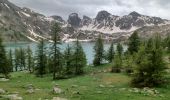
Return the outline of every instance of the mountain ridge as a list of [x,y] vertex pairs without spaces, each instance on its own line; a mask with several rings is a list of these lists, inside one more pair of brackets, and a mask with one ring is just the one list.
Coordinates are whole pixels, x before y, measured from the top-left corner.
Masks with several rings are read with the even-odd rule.
[[[111,40],[115,39],[115,41],[120,40],[126,39],[130,36],[133,31],[143,29],[143,27],[157,27],[168,26],[170,22],[169,20],[158,18],[160,17],[152,17],[140,14],[134,11],[128,14],[129,15],[119,16],[113,15],[105,10],[99,11],[95,18],[91,18],[85,15],[84,15],[81,19],[77,13],[72,13],[68,16],[68,20],[64,20],[61,16],[56,15],[50,16],[49,17],[42,14],[37,13],[32,10],[28,8],[22,8],[15,5],[7,0],[0,0],[0,31],[6,41],[32,41],[37,42],[42,38],[48,41],[51,41],[51,37],[50,35],[52,23],[58,22],[62,29],[62,31],[60,35],[63,41],[73,41],[77,38],[83,41],[94,41],[98,35],[98,34],[102,34],[104,40]],[[149,33],[148,33],[145,31],[147,34],[151,34]]]

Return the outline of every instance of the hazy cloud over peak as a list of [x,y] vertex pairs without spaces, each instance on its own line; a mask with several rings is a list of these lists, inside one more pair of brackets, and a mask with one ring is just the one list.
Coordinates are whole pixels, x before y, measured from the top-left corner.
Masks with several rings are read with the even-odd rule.
[[161,17],[162,18],[170,19],[170,11],[169,13],[170,5],[170,0],[8,0],[10,1],[17,5],[21,7],[27,7],[32,9],[40,13],[47,15],[47,16],[56,15],[62,16],[63,18],[67,19],[67,18],[69,14],[74,12],[79,14],[80,16],[85,15],[94,18],[98,12],[98,11],[103,10],[105,10],[113,14],[114,15],[118,15],[120,16],[125,15],[133,11],[135,11],[145,15]]

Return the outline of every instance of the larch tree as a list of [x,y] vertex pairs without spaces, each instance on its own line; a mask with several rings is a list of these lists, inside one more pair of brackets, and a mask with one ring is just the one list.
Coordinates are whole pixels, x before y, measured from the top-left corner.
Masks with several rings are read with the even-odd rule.
[[4,78],[9,78],[9,75],[8,77],[10,70],[10,68],[6,54],[5,48],[3,44],[2,38],[0,36],[0,73],[1,73],[6,77]]
[[60,37],[61,27],[57,24],[59,23],[55,23],[52,27],[51,32],[53,44],[52,42],[51,53],[50,52],[51,57],[51,61],[54,63],[52,63],[53,75],[53,79],[58,79],[63,78],[63,64],[62,57],[63,59],[62,54],[60,51],[60,47],[59,46],[61,45],[61,41]]
[[85,67],[87,63],[86,58],[86,56],[84,52],[81,44],[78,40],[77,38],[77,42],[76,40],[74,47],[74,51],[73,56],[74,54],[73,59],[73,65],[75,68],[75,75],[79,75],[84,73],[84,67]]
[[95,44],[94,49],[95,54],[94,57],[93,64],[94,66],[98,66],[101,65],[104,57],[104,50],[103,41],[101,35],[99,35]]

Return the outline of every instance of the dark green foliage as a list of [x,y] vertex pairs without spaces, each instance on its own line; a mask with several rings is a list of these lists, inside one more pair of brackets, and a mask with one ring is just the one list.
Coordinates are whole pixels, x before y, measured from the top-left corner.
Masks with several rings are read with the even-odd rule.
[[138,37],[138,33],[135,31],[131,36],[129,39],[128,47],[128,51],[131,55],[132,54],[136,52],[138,52],[138,51],[140,44],[140,38]]
[[10,68],[7,57],[6,56],[6,52],[4,46],[3,47],[1,36],[0,38],[0,73],[1,73],[6,77],[4,78],[9,78],[8,73],[9,75],[10,69]]
[[25,50],[26,49],[20,48],[20,52],[19,50],[20,54],[20,66],[22,70],[25,70],[26,68],[26,57],[25,53],[26,55]]
[[27,52],[27,56],[26,54],[27,60],[26,59],[27,63],[25,64],[27,64],[27,68],[30,73],[33,72],[34,66],[34,58],[32,52],[32,51],[28,45]]
[[122,60],[119,54],[116,54],[113,62],[113,66],[111,72],[116,73],[120,73],[121,71],[122,64]]
[[164,40],[164,47],[168,48],[167,49],[167,52],[170,53],[170,34],[168,34],[168,35]]
[[100,34],[95,44],[94,48],[95,54],[93,62],[94,66],[98,66],[101,65],[104,57],[104,52],[103,41],[101,36]]
[[[138,55],[137,53],[136,63],[137,67],[136,72],[132,81],[132,85],[138,87],[152,87],[157,86],[163,83],[164,81],[164,72],[166,67],[163,59],[162,48],[161,41],[161,37],[158,35],[156,35],[153,39],[148,42],[147,46],[142,46],[139,51]],[[151,42],[153,45],[150,47],[149,48]]]
[[122,56],[123,52],[123,47],[120,42],[119,44],[118,42],[117,47],[117,52],[120,57]]
[[114,48],[114,42],[112,42],[109,49],[107,53],[107,59],[110,64],[112,61],[113,61],[115,53]]
[[53,79],[58,79],[63,78],[63,73],[64,75],[63,70],[63,60],[62,62],[63,58],[61,51],[60,53],[60,49],[59,45],[61,44],[60,35],[59,35],[61,31],[61,30],[60,26],[56,23],[55,23],[52,28],[52,34],[51,32],[52,36],[53,43],[52,44],[51,51],[50,56],[51,54],[51,59],[52,63],[51,63],[53,71]]
[[69,45],[69,43],[65,51],[64,52],[64,58],[65,62],[66,72],[64,72],[68,75],[70,75],[74,74],[74,69],[75,69],[73,65],[73,53],[72,49]]
[[79,75],[84,73],[84,67],[85,67],[87,63],[86,60],[86,56],[84,52],[80,42],[79,43],[78,38],[76,42],[75,41],[74,51],[73,56],[74,54],[73,59],[73,65],[75,68],[75,75]]
[[47,62],[46,49],[45,44],[43,39],[41,39],[41,40],[37,47],[37,51],[36,54],[37,52],[36,57],[36,66],[35,71],[36,69],[36,75],[42,77],[43,77],[44,74],[46,74],[46,68]]
[[11,48],[8,53],[8,61],[10,69],[10,72],[13,72],[14,65],[13,64],[13,55],[12,57],[13,54]]
[[18,70],[20,66],[20,54],[18,49],[15,49],[15,60],[14,58],[15,66],[15,71],[19,71]]

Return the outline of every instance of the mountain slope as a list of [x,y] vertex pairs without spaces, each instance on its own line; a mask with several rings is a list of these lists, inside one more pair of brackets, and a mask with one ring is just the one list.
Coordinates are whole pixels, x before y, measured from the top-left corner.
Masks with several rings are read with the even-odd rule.
[[108,41],[112,40],[119,41],[125,40],[130,36],[132,32],[136,30],[139,31],[141,37],[145,37],[150,36],[157,31],[163,34],[166,34],[167,29],[169,33],[169,26],[170,21],[168,20],[162,19],[158,17],[153,17],[142,15],[136,12],[131,12],[130,14],[123,16],[119,16],[113,15],[110,13],[106,11],[100,11],[95,18],[91,18],[87,16],[83,16],[81,19],[77,13],[71,13],[69,16],[67,21],[63,20],[63,18],[59,16],[55,15],[53,16],[47,17],[41,14],[35,12],[28,8],[22,8],[18,7],[7,0],[0,0],[0,31],[5,41],[32,41],[36,42],[40,39],[42,38],[48,40],[49,42],[51,37],[50,34],[51,26],[54,22],[58,22],[59,24],[62,28],[61,37],[63,41],[73,41],[77,38],[83,41],[94,41],[98,35],[98,34],[102,34],[103,39],[107,40]]

